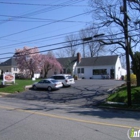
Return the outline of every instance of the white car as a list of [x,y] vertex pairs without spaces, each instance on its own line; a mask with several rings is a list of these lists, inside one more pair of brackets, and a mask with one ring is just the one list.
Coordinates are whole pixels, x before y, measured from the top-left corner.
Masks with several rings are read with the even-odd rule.
[[74,78],[72,76],[68,74],[57,74],[50,77],[58,81],[62,82],[63,86],[69,86],[73,84],[75,84]]
[[32,85],[33,89],[35,89],[35,90],[39,88],[45,88],[49,90],[47,91],[51,91],[53,89],[58,89],[62,87],[63,87],[62,82],[60,82],[54,79],[44,79],[40,81],[35,83]]

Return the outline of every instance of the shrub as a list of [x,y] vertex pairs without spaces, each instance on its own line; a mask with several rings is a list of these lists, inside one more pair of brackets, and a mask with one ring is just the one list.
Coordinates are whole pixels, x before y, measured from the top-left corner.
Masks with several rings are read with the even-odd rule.
[[72,77],[76,80],[78,80],[78,76],[76,75],[75,75]]
[[[137,84],[136,77],[136,75],[134,74],[130,74],[131,85],[132,84]],[[127,76],[125,76],[125,80],[127,81]]]

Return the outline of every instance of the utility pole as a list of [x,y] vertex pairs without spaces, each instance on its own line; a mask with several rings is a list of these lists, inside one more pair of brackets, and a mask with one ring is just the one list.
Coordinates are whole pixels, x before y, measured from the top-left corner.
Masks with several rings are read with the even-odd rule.
[[127,94],[128,102],[128,106],[131,106],[131,89],[130,74],[130,68],[129,53],[129,48],[130,46],[128,40],[128,20],[127,9],[127,5],[126,0],[123,0],[123,6],[124,20],[124,28],[125,40],[126,54],[126,59],[127,73]]

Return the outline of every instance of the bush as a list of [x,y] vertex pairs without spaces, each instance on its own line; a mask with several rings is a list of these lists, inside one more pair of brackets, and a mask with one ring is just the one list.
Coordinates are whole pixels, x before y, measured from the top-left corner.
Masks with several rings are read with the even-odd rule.
[[[131,84],[135,84],[136,86],[137,82],[136,79],[136,75],[134,74],[130,74]],[[127,81],[127,76],[125,76],[125,80]]]
[[75,75],[72,77],[76,80],[78,80],[78,76],[76,75]]

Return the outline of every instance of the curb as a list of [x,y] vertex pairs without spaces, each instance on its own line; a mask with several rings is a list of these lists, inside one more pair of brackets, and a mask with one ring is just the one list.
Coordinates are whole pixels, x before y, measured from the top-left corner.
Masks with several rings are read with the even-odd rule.
[[114,110],[127,111],[140,112],[140,109],[131,109],[121,108],[115,107],[111,107],[107,106],[109,107],[103,106],[98,106],[98,108],[105,109],[113,109],[111,110],[115,109]]
[[1,97],[11,94],[11,93],[0,92],[0,97]]
[[32,85],[28,85],[24,87],[25,90],[29,90],[27,89],[32,88]]

